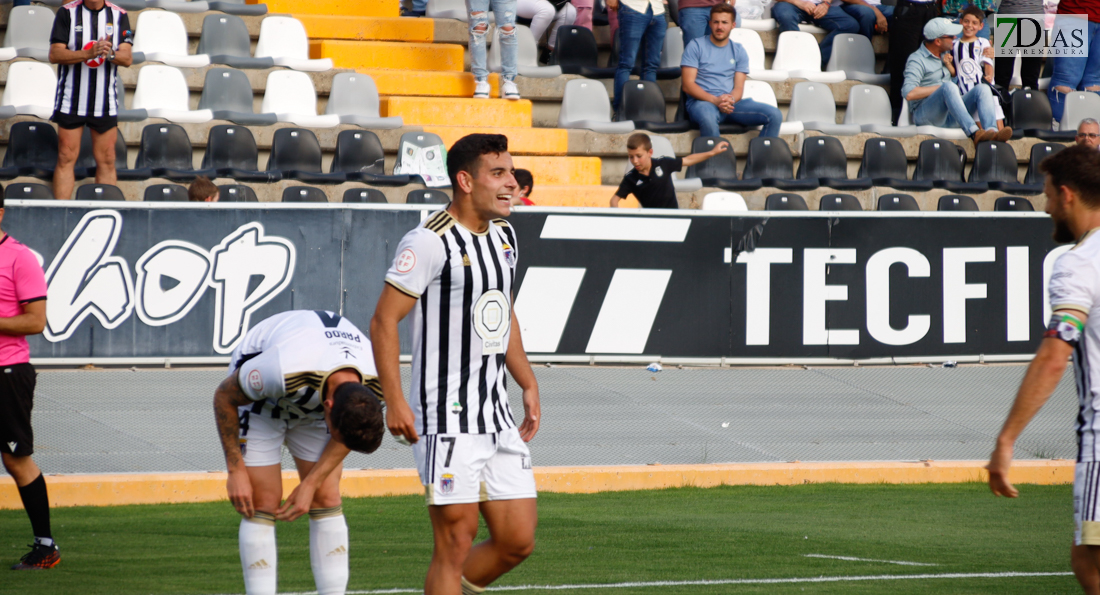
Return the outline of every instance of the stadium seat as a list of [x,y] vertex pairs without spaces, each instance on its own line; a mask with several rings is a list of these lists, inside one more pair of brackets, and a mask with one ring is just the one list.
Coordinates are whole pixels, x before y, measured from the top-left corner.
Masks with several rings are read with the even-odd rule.
[[208,3],[211,10],[234,15],[247,16],[261,16],[267,14],[268,10],[266,4],[248,4],[243,0],[210,0]]
[[219,202],[259,202],[256,193],[251,187],[244,185],[222,185],[217,187],[219,188]]
[[[516,25],[518,46],[517,53],[517,71],[520,76],[535,78],[555,78],[562,74],[561,68],[555,65],[551,66],[540,66],[538,60],[538,45],[528,26]],[[498,28],[494,28],[492,42],[487,54],[487,65],[490,72],[501,72],[502,68]]]
[[663,133],[672,133],[687,132],[690,128],[690,122],[685,121],[667,122],[666,118],[667,108],[663,90],[656,82],[641,80],[630,80],[624,86],[618,121],[633,121],[635,129]]
[[787,142],[780,138],[772,138],[756,137],[750,140],[745,169],[742,176],[743,181],[759,180],[762,185],[791,191],[802,190],[812,190],[819,187],[819,179],[793,179],[793,158]]
[[410,183],[410,175],[384,175],[385,154],[380,139],[373,131],[344,130],[338,135],[330,172],[337,173],[344,173],[349,181],[358,181],[373,185],[392,186],[402,186]]
[[116,185],[100,184],[86,184],[77,187],[74,200],[120,201],[125,201],[126,198],[122,191]]
[[0,171],[6,179],[21,176],[31,176],[44,179],[51,179],[58,160],[58,136],[55,129],[47,122],[17,122],[11,126],[8,143]]
[[[426,8],[426,17],[433,19],[453,19],[468,23],[467,9],[464,0],[428,0]],[[490,11],[490,19],[495,21],[492,11]]]
[[[769,82],[748,80],[745,84],[743,91],[743,97],[750,98],[758,102],[765,103],[774,107],[779,107],[773,88]],[[803,132],[804,128],[802,121],[786,121],[781,124],[779,135],[791,135]],[[763,126],[745,127],[734,124],[724,124],[719,126],[720,132],[724,134],[737,133],[754,129],[760,130]]]
[[[419,170],[422,164],[416,160],[411,158],[410,148],[418,148],[425,153],[432,153],[443,156],[446,154],[446,148],[441,138],[434,133],[420,132],[406,132],[400,138],[398,144],[399,150],[393,171],[393,175],[410,175],[410,182],[417,183],[439,182],[439,180],[426,180],[424,174],[432,175],[431,173]],[[444,183],[433,183],[432,186],[450,186],[450,181],[448,177]]]
[[944,195],[939,198],[937,208],[938,211],[979,211],[977,203],[972,197],[961,195]]
[[734,28],[730,33],[729,39],[740,44],[749,56],[749,78],[761,81],[785,81],[789,76],[788,72],[781,70],[766,70],[765,65],[765,51],[759,35],[756,31],[744,28]]
[[[15,6],[10,9],[7,20],[7,26],[3,46],[7,48],[13,48],[17,57],[30,58],[40,62],[49,62],[49,42],[52,31],[54,19],[54,12],[43,6]],[[8,49],[7,54],[12,53]]]
[[[93,153],[93,146],[90,128],[84,127],[77,161],[74,167],[74,178],[79,180],[96,175],[97,167]],[[116,129],[115,158],[115,170],[127,169],[127,147],[121,130]]]
[[875,74],[876,64],[874,49],[869,38],[859,34],[844,33],[834,36],[832,52],[825,72],[838,71],[843,71],[847,80],[857,80],[865,83],[877,85],[888,85],[890,81],[890,74]]
[[147,8],[157,8],[175,13],[195,13],[206,12],[211,10],[209,3],[204,0],[147,0]]
[[821,197],[819,207],[819,211],[862,211],[863,207],[858,198],[850,194],[828,194]]
[[891,106],[887,91],[883,87],[865,84],[860,84],[852,87],[849,92],[848,102],[845,113],[844,124],[859,125],[862,131],[888,137],[909,137],[917,134],[917,128],[913,126],[893,126]]
[[[968,135],[961,128],[957,127],[948,128],[929,125],[915,126],[916,134],[932,136],[939,139],[952,140],[958,140],[967,139]],[[908,101],[902,101],[902,106],[898,121],[898,127],[909,127],[910,123],[908,109]]]
[[803,197],[797,194],[781,193],[767,195],[765,202],[765,210],[772,211],[807,211],[808,207]]
[[614,78],[615,68],[598,68],[598,47],[593,33],[587,28],[576,26],[562,26],[558,30],[554,54],[554,61],[561,69],[564,74],[570,74],[579,75],[590,78]]
[[[680,77],[680,67],[678,63],[672,66],[665,66],[664,56],[663,53],[666,46],[662,46],[661,64],[655,74],[657,80],[668,80],[675,79]],[[631,72],[632,75],[641,77],[644,70],[645,42],[644,37],[636,55],[636,60]],[[619,39],[616,35],[612,40],[611,50],[608,56],[607,67],[611,69],[617,69],[619,52]],[[674,27],[667,31],[680,31]],[[668,40],[668,35],[666,30],[666,43]],[[680,40],[682,45],[682,34]],[[682,47],[680,53],[682,58]]]
[[[679,78],[681,73],[680,67],[684,50],[683,33],[681,27],[669,27],[666,31],[661,57],[660,67],[658,71],[658,78],[660,79],[663,71],[669,78]],[[675,76],[668,76],[675,70]]]
[[702,210],[733,211],[748,211],[747,205],[742,195],[734,192],[712,192],[703,197]]
[[189,198],[188,191],[186,187],[176,184],[154,184],[145,188],[143,199],[146,202],[188,202]]
[[207,109],[211,111],[214,119],[231,121],[237,124],[246,125],[266,126],[278,122],[277,115],[273,113],[256,114],[253,110],[253,92],[247,75],[242,71],[230,68],[212,68],[207,71],[198,107],[200,110]]
[[161,118],[178,123],[204,123],[213,119],[213,112],[208,109],[190,110],[190,91],[182,72],[173,66],[151,64],[142,67],[139,72],[137,84],[131,107],[136,110],[145,110],[149,118]]
[[1017,174],[1018,168],[1017,157],[1011,145],[1005,142],[990,141],[981,143],[976,147],[974,161],[967,182],[986,182],[990,189],[1015,193],[1024,191],[1019,184]]
[[[649,134],[654,158],[669,157],[676,157],[675,152],[671,143],[668,139],[662,136],[654,134]],[[675,192],[693,192],[702,188],[704,183],[699,179],[688,176],[686,179],[680,179],[680,172],[674,172],[671,174]]]
[[36,183],[12,183],[7,186],[4,191],[4,195],[5,199],[55,199],[52,190],[48,185]]
[[816,130],[829,135],[841,135],[846,136],[860,134],[862,130],[858,124],[836,124],[836,107],[832,90],[827,84],[804,81],[795,84],[790,104],[786,118],[788,122],[800,121],[805,130]]
[[388,200],[383,192],[375,188],[351,188],[346,190],[342,196],[342,203],[368,203],[387,204]]
[[879,197],[877,208],[878,211],[920,211],[919,205],[913,196],[906,194],[886,194]]
[[304,27],[301,22],[292,17],[282,16],[265,18],[261,23],[260,33],[255,52],[257,58],[271,57],[276,65],[298,70],[315,72],[331,70],[334,62],[329,58],[309,59],[309,40]]
[[858,178],[871,178],[873,185],[889,187],[901,190],[926,191],[933,189],[933,182],[929,180],[907,180],[907,159],[904,148],[898,140],[890,138],[870,138],[865,141],[861,164],[858,174]]
[[126,90],[121,75],[116,78],[116,96],[119,98],[117,116],[118,122],[140,122],[149,119],[148,111],[145,109],[126,109],[125,104]]
[[837,138],[825,136],[805,137],[796,176],[797,180],[814,180],[821,186],[841,190],[866,190],[872,187],[871,178],[849,179],[847,172],[847,158],[843,145]]
[[821,72],[821,54],[817,39],[810,33],[803,31],[787,31],[780,33],[772,66],[776,70],[788,71],[789,78],[799,78],[821,83],[839,83],[846,79],[844,72]]
[[204,54],[188,55],[188,37],[186,27],[178,14],[164,10],[142,10],[138,16],[133,45],[134,62],[158,62],[176,67],[202,68],[210,64],[210,57]]
[[175,181],[189,182],[199,175],[203,175],[212,178],[216,177],[216,171],[211,168],[193,169],[193,151],[191,142],[184,128],[177,124],[163,123],[146,125],[142,132],[141,142],[135,163],[135,169],[150,168],[152,177],[162,177]]
[[262,171],[258,170],[258,148],[252,132],[246,127],[231,125],[218,125],[211,128],[201,166],[205,170],[213,170],[218,178],[230,178],[238,181],[257,182],[275,182],[282,178],[278,172]]
[[994,206],[994,211],[1034,211],[1034,205],[1026,198],[1015,196],[1003,196],[996,199]]
[[1039,166],[1044,159],[1064,149],[1066,146],[1058,143],[1037,143],[1032,145],[1029,160],[1029,164],[1024,183],[1030,185],[1036,185],[1041,189],[1045,180],[1044,174],[1039,170]]
[[[755,190],[761,187],[759,179],[749,183],[743,183],[738,177],[736,169],[736,157],[731,149],[687,168],[686,177],[690,179],[700,179],[703,187],[717,187],[726,189]],[[699,153],[712,150],[720,143],[726,140],[721,137],[698,137],[693,140],[691,153]]]
[[1011,106],[1012,124],[1014,131],[1013,138],[1030,137],[1047,138],[1051,132],[1052,110],[1046,93],[1025,89],[1021,89],[1011,95]]
[[340,123],[353,125],[373,129],[394,129],[403,127],[403,117],[381,117],[379,110],[379,95],[374,80],[367,74],[348,72],[338,74],[333,77],[325,115],[337,115]]
[[52,116],[54,109],[54,103],[57,79],[52,66],[44,63],[21,61],[11,63],[8,67],[7,78],[0,104],[4,106],[12,106],[17,114],[34,116],[46,120]]
[[258,58],[251,55],[251,40],[246,24],[239,16],[227,14],[211,14],[204,17],[197,53],[208,55],[211,63],[222,64],[240,69],[264,69],[274,67],[274,60],[269,57]]
[[265,92],[261,109],[261,113],[275,113],[279,122],[290,122],[300,126],[312,128],[330,128],[340,125],[340,115],[318,115],[316,93],[311,77],[303,72],[283,70],[274,70],[268,74]]
[[1100,95],[1094,92],[1076,91],[1065,95],[1064,101],[1064,110],[1059,129],[1059,139],[1074,140],[1076,130],[1081,120],[1087,118],[1100,119]]
[[558,128],[580,128],[606,134],[624,134],[634,131],[633,121],[619,122],[611,122],[611,104],[606,87],[601,82],[578,79],[574,79],[566,82],[559,114]]
[[947,141],[934,139],[928,139],[921,142],[918,152],[918,156],[913,176],[913,180],[932,181],[935,187],[942,187],[945,182],[962,182],[965,156],[961,157],[955,144]]
[[291,186],[283,190],[282,197],[282,202],[287,203],[295,202],[312,203],[325,203],[329,202],[327,195],[324,191],[318,188],[306,186]]
[[266,170],[280,173],[283,179],[292,179],[311,184],[334,184],[346,181],[346,175],[342,173],[322,173],[322,151],[316,136],[310,129],[284,128],[275,131]]
[[424,189],[418,189],[408,193],[406,197],[406,204],[431,204],[446,205],[450,203],[450,198],[443,192],[438,190]]
[[[145,0],[119,0],[112,3],[126,11],[138,11],[150,7],[149,3]],[[56,5],[61,6],[65,4],[64,0],[60,0]],[[52,1],[44,3],[48,5],[55,5]]]
[[771,17],[771,5],[767,4],[760,19],[753,19],[743,18],[741,24],[734,30],[741,29],[747,29],[757,31],[771,31],[777,28],[777,24],[774,18]]

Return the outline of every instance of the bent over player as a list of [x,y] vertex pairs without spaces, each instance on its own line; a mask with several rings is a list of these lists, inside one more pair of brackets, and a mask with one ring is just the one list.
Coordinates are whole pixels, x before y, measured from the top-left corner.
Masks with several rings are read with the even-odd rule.
[[[229,377],[217,388],[214,400],[215,415],[228,469],[227,493],[234,506],[243,517],[238,537],[247,595],[275,595],[277,585],[275,520],[294,520],[307,511],[310,517],[310,562],[319,595],[344,595],[348,579],[348,534],[339,491],[342,461],[351,450],[370,454],[380,446],[384,430],[379,391],[370,341],[354,324],[338,315],[327,311],[290,311],[269,317],[252,328],[232,354]],[[281,447],[285,443],[294,460],[301,483],[282,506]]]
[[[445,210],[434,213],[402,239],[371,323],[375,355],[387,408],[388,430],[414,443],[414,456],[425,493],[434,535],[434,550],[424,587],[427,595],[476,594],[524,560],[533,550],[537,518],[535,482],[527,443],[539,428],[540,404],[537,382],[523,349],[519,328],[512,306],[517,252],[515,232],[502,218],[510,214],[512,196],[518,189],[504,135],[472,134],[457,141],[446,156],[455,198]],[[411,312],[412,351],[411,410],[403,398],[399,362],[398,322]],[[518,428],[510,407],[505,385],[505,366],[522,389],[525,416]],[[487,524],[490,539],[473,547],[480,512]]]
[[1052,316],[1034,360],[1029,366],[1010,412],[999,435],[988,466],[990,486],[994,494],[1015,497],[1019,494],[1007,478],[1016,440],[1059,383],[1071,353],[1077,382],[1080,411],[1076,426],[1079,448],[1074,482],[1075,540],[1071,550],[1072,569],[1086,594],[1100,595],[1100,499],[1097,488],[1100,476],[1100,422],[1098,418],[1100,385],[1100,248],[1100,153],[1087,147],[1074,146],[1043,160],[1040,167],[1045,175],[1046,212],[1053,218],[1055,242],[1076,242],[1075,246],[1056,260],[1048,289]]

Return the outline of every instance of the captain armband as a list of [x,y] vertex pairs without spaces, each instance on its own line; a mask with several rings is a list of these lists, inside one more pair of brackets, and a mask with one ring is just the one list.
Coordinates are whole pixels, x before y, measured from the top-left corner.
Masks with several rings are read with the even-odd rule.
[[1084,327],[1084,323],[1079,319],[1071,314],[1053,313],[1043,336],[1048,337],[1061,339],[1072,346],[1076,347],[1081,337]]

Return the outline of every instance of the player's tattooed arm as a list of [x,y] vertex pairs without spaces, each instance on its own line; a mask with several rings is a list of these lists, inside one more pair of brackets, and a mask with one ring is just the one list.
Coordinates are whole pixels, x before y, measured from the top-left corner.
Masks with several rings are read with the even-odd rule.
[[240,425],[238,407],[252,402],[241,390],[236,374],[232,374],[219,385],[215,392],[214,401],[214,410],[219,435],[225,456],[228,474],[227,487],[228,495],[236,510],[247,518],[251,518],[254,514],[251,485],[243,460],[240,445]]

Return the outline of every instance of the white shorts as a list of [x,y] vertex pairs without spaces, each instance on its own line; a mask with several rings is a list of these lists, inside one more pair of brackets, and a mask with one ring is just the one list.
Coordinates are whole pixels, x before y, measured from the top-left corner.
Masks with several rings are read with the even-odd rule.
[[1100,545],[1100,462],[1078,462],[1075,467],[1074,496],[1075,545]]
[[431,505],[443,505],[532,498],[537,497],[529,449],[520,437],[517,429],[512,428],[498,434],[451,434],[425,435],[412,446],[420,479],[425,487],[426,504]]
[[246,467],[277,465],[281,464],[282,458],[281,446],[285,443],[291,455],[299,459],[310,462],[317,462],[330,437],[325,419],[302,418],[291,420],[274,419],[267,415],[250,412],[252,405],[246,405],[238,409],[240,424],[240,446]]

